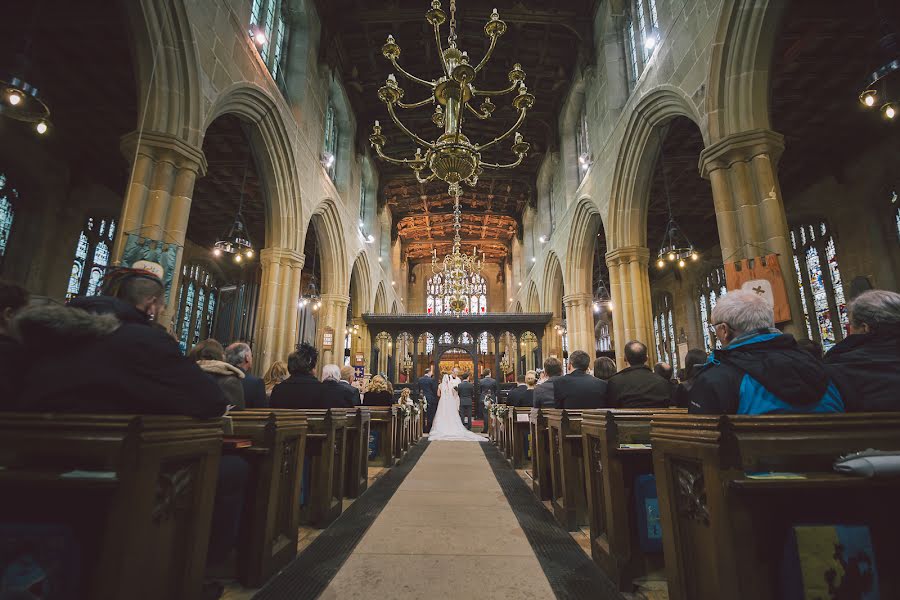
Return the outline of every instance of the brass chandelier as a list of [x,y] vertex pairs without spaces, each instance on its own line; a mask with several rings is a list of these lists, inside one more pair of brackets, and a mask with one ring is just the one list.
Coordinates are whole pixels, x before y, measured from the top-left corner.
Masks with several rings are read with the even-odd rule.
[[438,260],[436,249],[432,254],[432,270],[434,274],[441,274],[444,284],[444,292],[449,298],[450,310],[455,313],[464,313],[469,305],[471,296],[475,293],[477,285],[476,281],[482,270],[484,259],[484,253],[480,260],[477,255],[477,246],[473,248],[472,255],[461,252],[460,221],[461,213],[459,205],[459,200],[457,196],[454,200],[454,239],[451,253],[446,255],[442,261]]
[[[420,101],[404,103],[405,90],[398,85],[395,74],[390,74],[378,93],[379,99],[383,101],[391,118],[400,130],[415,142],[417,148],[413,158],[399,159],[384,155],[383,150],[386,140],[376,119],[369,141],[380,158],[392,164],[409,167],[414,173],[418,182],[423,183],[438,179],[447,183],[450,195],[458,199],[462,194],[461,183],[474,186],[484,169],[511,169],[521,164],[531,147],[518,131],[529,109],[534,105],[535,97],[527,91],[524,81],[525,73],[518,63],[508,73],[509,87],[501,90],[479,90],[472,83],[489,60],[499,39],[508,29],[495,8],[483,30],[490,39],[490,45],[485,55],[477,65],[471,66],[468,54],[457,47],[456,14],[456,0],[450,0],[448,49],[443,49],[441,39],[441,25],[448,20],[439,0],[432,0],[430,9],[424,17],[433,27],[443,74],[438,80],[426,81],[407,72],[397,63],[402,50],[390,34],[381,51],[403,77],[430,89],[431,95]],[[465,111],[480,120],[490,119],[496,107],[490,98],[513,93],[512,105],[518,112],[518,119],[505,133],[483,144],[474,143],[462,132]],[[429,142],[411,131],[398,118],[396,108],[413,109],[430,105],[435,107],[430,120],[444,132],[434,141]],[[482,160],[481,152],[494,146],[514,135],[511,149],[517,160],[507,164],[491,163]],[[471,104],[477,98],[483,99],[477,110]]]

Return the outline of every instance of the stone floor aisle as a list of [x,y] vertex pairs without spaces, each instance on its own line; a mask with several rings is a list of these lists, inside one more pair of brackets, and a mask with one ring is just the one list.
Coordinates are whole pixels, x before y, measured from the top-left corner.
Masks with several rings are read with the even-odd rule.
[[533,550],[479,443],[434,442],[430,444],[320,597],[324,599],[377,599],[381,598],[428,599],[450,598],[539,599],[556,597]]

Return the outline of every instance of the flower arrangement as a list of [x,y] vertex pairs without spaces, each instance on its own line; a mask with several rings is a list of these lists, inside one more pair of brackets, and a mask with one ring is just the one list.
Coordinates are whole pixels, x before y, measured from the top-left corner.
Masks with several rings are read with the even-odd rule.
[[504,404],[498,404],[495,408],[495,413],[498,418],[502,420],[506,418],[509,412],[509,406]]
[[398,406],[398,412],[401,418],[407,418],[411,416],[412,410],[411,406],[405,403],[400,403],[396,406]]

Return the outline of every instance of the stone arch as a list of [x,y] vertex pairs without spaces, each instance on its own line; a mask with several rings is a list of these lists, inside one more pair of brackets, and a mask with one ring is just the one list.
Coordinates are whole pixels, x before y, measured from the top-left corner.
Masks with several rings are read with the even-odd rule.
[[314,226],[318,241],[322,266],[329,265],[330,269],[327,276],[323,269],[322,292],[326,294],[346,295],[350,284],[345,244],[345,232],[342,224],[343,222],[336,203],[331,198],[322,201],[314,211],[308,226]]
[[361,252],[357,257],[351,270],[350,287],[351,305],[354,317],[358,317],[364,312],[366,312],[371,304],[371,277],[369,263],[365,253]]
[[267,202],[266,213],[266,246],[302,251],[305,231],[301,228],[300,193],[299,173],[296,169],[297,160],[288,133],[294,128],[291,117],[282,113],[273,98],[259,87],[246,84],[237,84],[222,92],[209,112],[203,131],[218,117],[227,113],[235,114],[250,125],[250,141],[266,191]]
[[396,300],[395,299],[392,303],[391,310],[391,314],[395,314],[394,315],[398,314],[398,305]]
[[[685,116],[700,127],[701,118],[691,100],[678,88],[666,85],[658,88],[644,97],[631,113],[618,151],[609,203],[608,224],[606,231],[608,238],[608,251],[630,246],[646,247],[647,221],[647,209],[652,175],[661,143],[657,130],[676,116]],[[708,144],[708,140],[704,135],[704,142]]]
[[535,281],[530,281],[526,299],[526,307],[528,312],[536,313],[541,311],[540,296]]
[[522,313],[523,311],[523,307],[521,301],[517,301],[515,307],[515,312],[518,313]]
[[724,0],[717,30],[712,44],[707,89],[708,122],[709,142],[716,142],[730,135],[744,131],[770,128],[769,109],[770,68],[779,24],[789,3],[778,0]]
[[386,294],[383,282],[379,282],[374,299],[373,312],[376,314],[386,314],[387,310],[386,298]]
[[602,218],[598,206],[588,197],[583,197],[577,202],[573,215],[566,254],[565,275],[565,286],[569,293],[592,293],[592,273],[595,243],[597,232],[603,230]]
[[543,297],[543,310],[546,312],[552,312],[555,318],[560,318],[562,314],[562,298],[564,294],[564,283],[563,274],[560,262],[555,252],[550,251],[545,263],[543,277],[544,284]]
[[133,55],[138,75],[139,101],[137,127],[147,131],[170,134],[197,148],[202,145],[202,137],[205,127],[201,127],[203,97],[199,76],[200,66],[196,43],[183,0],[171,0],[167,2],[125,2],[125,9],[130,25]]

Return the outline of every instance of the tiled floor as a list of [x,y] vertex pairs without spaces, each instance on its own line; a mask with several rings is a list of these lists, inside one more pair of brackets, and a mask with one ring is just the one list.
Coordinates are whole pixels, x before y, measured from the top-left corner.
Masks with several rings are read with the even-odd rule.
[[322,599],[417,598],[457,598],[488,597],[494,599],[534,599],[555,597],[536,557],[478,444],[469,443],[433,442],[428,448],[322,595]]

